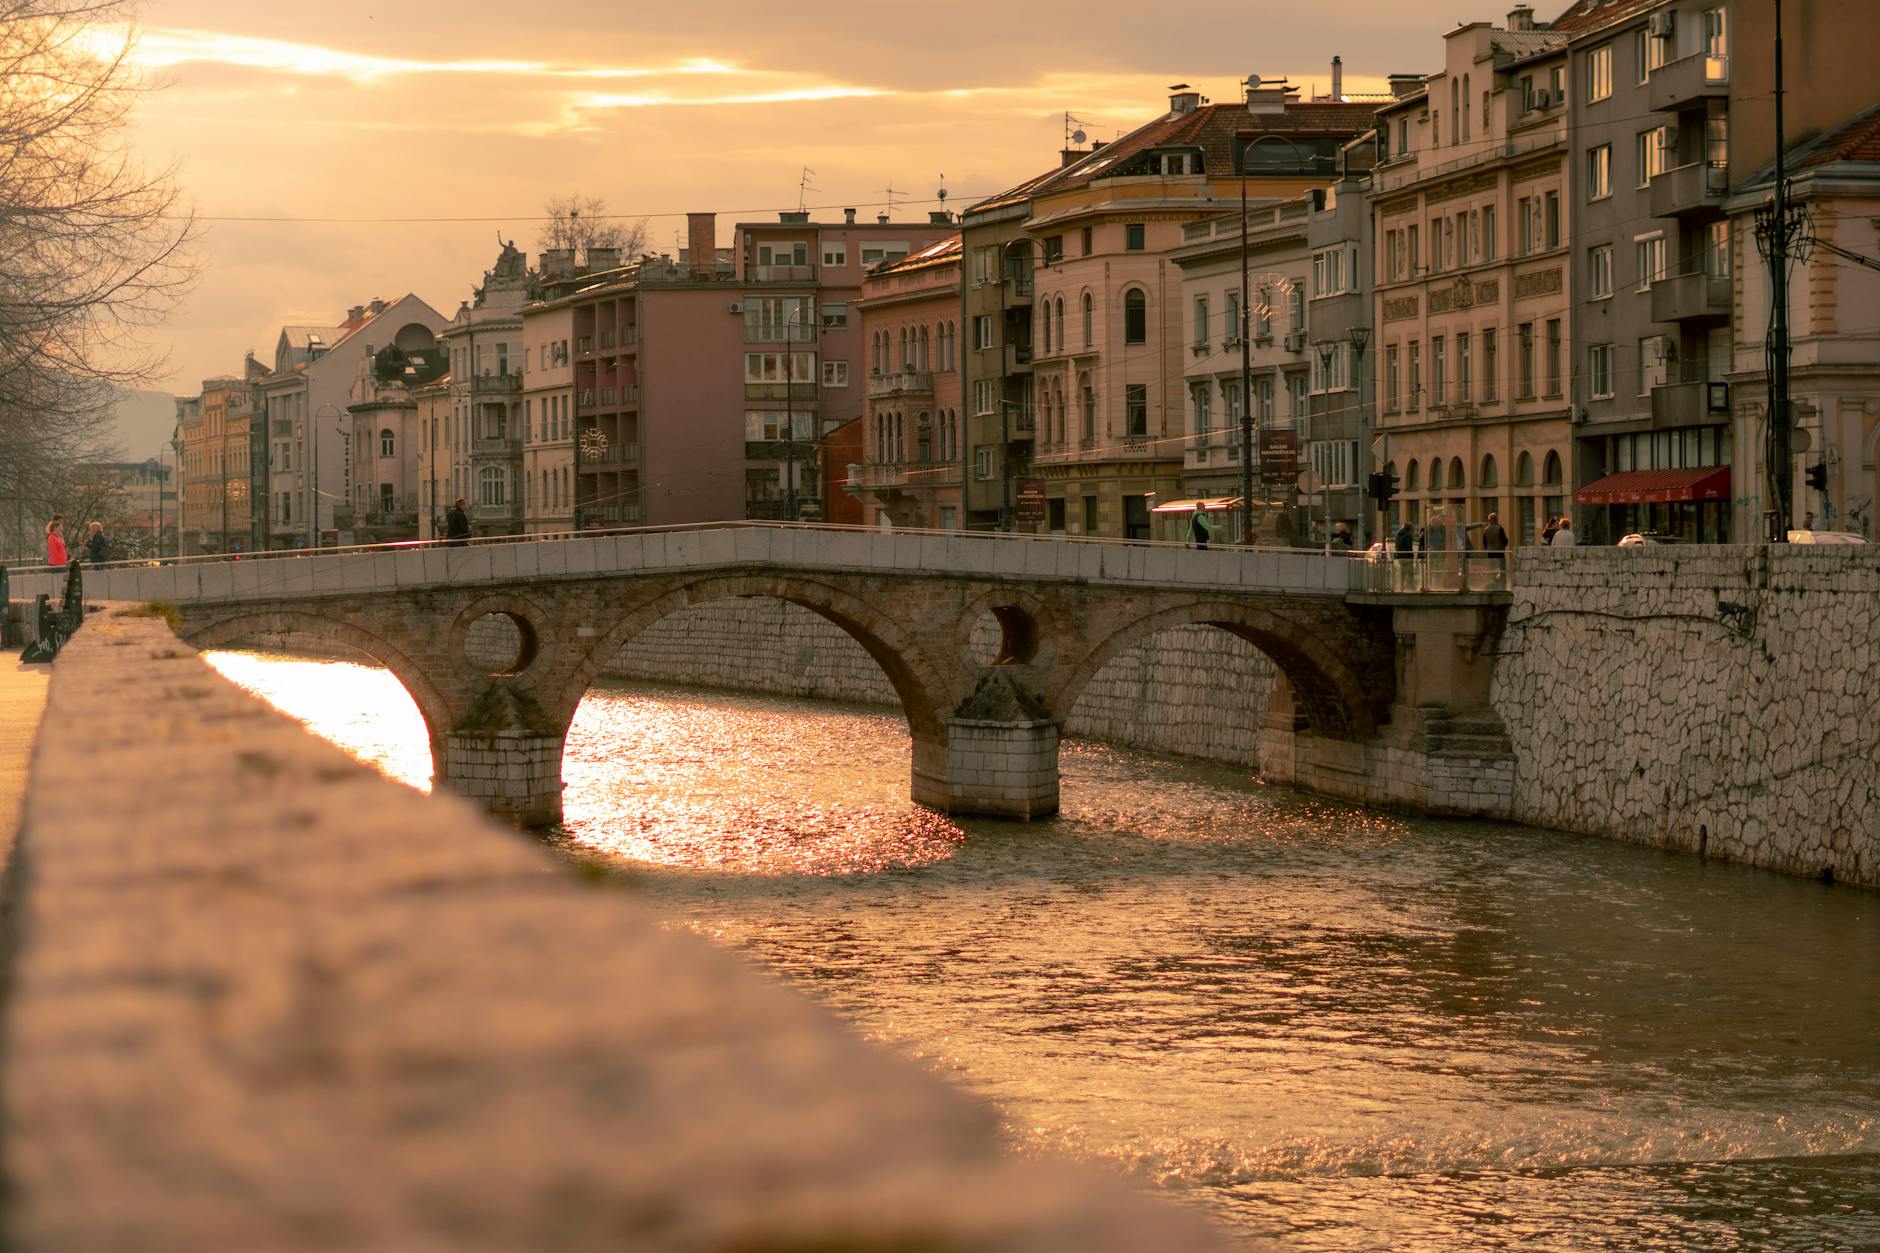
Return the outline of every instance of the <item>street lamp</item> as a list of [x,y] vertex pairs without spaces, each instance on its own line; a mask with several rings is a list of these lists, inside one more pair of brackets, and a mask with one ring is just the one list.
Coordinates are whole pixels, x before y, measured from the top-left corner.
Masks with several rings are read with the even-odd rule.
[[[1354,375],[1353,381],[1357,392],[1357,419],[1358,435],[1357,446],[1362,451],[1368,451],[1369,442],[1366,436],[1364,398],[1364,359],[1372,329],[1365,325],[1354,325],[1347,330],[1354,357],[1353,367]],[[1368,549],[1370,541],[1366,515],[1368,511],[1360,504],[1358,509],[1359,521],[1359,548]],[[1354,476],[1360,467],[1355,463],[1352,468]]]

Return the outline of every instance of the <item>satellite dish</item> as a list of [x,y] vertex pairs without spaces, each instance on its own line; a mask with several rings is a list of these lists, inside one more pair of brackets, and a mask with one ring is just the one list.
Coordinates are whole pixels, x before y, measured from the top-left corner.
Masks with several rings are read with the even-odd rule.
[[938,189],[937,194],[938,199],[943,205],[948,196],[948,189],[943,186]]
[[1261,86],[1263,81],[1260,75],[1253,73],[1248,75],[1245,81],[1246,87],[1250,90],[1257,90]]
[[1080,129],[1073,132],[1071,139],[1074,144],[1081,144],[1087,141],[1087,133]]

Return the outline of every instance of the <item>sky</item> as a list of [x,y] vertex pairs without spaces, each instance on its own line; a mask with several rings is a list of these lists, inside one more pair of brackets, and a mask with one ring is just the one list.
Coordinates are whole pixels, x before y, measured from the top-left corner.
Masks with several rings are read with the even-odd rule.
[[170,351],[166,390],[193,393],[202,378],[238,370],[245,350],[267,361],[282,323],[335,323],[349,306],[414,292],[448,317],[510,238],[533,256],[543,202],[567,192],[603,198],[612,213],[646,219],[653,249],[673,250],[687,210],[716,210],[723,244],[733,222],[796,207],[806,166],[809,207],[879,209],[892,186],[898,214],[922,221],[943,185],[956,209],[1055,165],[1068,110],[1094,138],[1110,138],[1166,111],[1169,85],[1185,82],[1222,101],[1250,71],[1326,91],[1334,52],[1344,57],[1347,91],[1382,90],[1386,73],[1428,71],[1440,62],[1440,34],[1463,15],[1425,0],[1346,0],[1334,11],[1294,4],[1167,0],[1150,8],[1117,0],[958,0],[947,6],[786,5],[720,0],[708,9],[642,0],[560,0],[549,6],[459,0],[447,5],[350,0],[303,6],[241,0],[145,0],[133,57],[158,85],[137,109],[135,151],[152,167],[173,161],[203,224],[203,280],[155,340]]

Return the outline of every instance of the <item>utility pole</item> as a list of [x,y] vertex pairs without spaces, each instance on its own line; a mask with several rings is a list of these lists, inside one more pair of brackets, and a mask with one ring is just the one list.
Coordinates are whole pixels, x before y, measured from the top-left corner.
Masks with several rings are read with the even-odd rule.
[[1756,232],[1770,269],[1772,311],[1765,347],[1768,394],[1767,480],[1771,495],[1770,506],[1766,511],[1770,542],[1785,542],[1792,522],[1793,455],[1792,448],[1793,409],[1790,401],[1789,376],[1790,359],[1788,258],[1795,225],[1791,220],[1785,165],[1783,46],[1781,0],[1774,0],[1775,34],[1774,116],[1775,120],[1774,194],[1771,206],[1757,212]]

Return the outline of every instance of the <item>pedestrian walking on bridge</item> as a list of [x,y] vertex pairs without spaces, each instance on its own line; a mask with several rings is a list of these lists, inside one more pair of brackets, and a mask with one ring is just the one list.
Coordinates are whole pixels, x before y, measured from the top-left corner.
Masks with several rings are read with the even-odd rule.
[[109,549],[109,540],[104,534],[101,522],[95,520],[89,523],[86,545],[87,558],[93,566],[103,565],[108,559]]
[[61,567],[68,563],[68,555],[62,532],[62,517],[54,516],[46,526],[46,538],[47,562],[50,566]]

